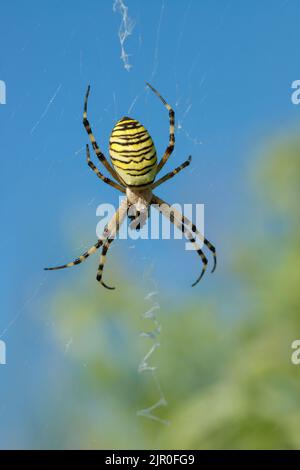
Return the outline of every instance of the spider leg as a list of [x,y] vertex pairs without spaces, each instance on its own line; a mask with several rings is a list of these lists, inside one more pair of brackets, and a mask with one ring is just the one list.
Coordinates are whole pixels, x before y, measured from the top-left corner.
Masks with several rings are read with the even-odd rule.
[[124,219],[123,212],[126,216],[127,206],[127,199],[125,198],[122,202],[118,210],[113,217],[106,227],[100,239],[89,249],[82,255],[74,260],[75,261],[59,266],[55,267],[43,268],[46,270],[56,270],[74,266],[79,264],[86,260],[91,254],[95,253],[98,248],[103,245],[104,242],[110,237],[114,237],[115,231],[118,226],[118,221],[122,216]]
[[152,184],[151,188],[153,189],[170,179],[172,178],[183,169],[190,165],[192,156],[189,156],[188,160],[187,160],[182,164],[161,178],[157,181]]
[[192,285],[193,287],[200,281],[204,274],[207,267],[208,262],[206,257],[196,242],[196,238],[194,238],[192,233],[190,229],[185,226],[183,220],[184,219],[183,215],[168,204],[156,196],[154,196],[151,202],[152,204],[156,204],[159,206],[158,209],[166,218],[176,225],[177,229],[178,227],[186,237],[195,247],[197,254],[201,257],[203,265],[202,271],[200,275],[197,279]]
[[[209,249],[213,256],[214,264],[211,272],[212,274],[215,270],[217,265],[217,256],[215,247],[200,233],[196,226],[196,225],[191,222],[187,217],[180,213],[177,209],[172,207],[172,211],[177,219],[182,221],[182,223],[186,225],[193,233],[197,235],[204,245],[206,245],[208,249]],[[155,195],[152,203],[159,204],[164,204],[170,207],[167,203]]]
[[86,150],[87,164],[98,177],[107,184],[124,193],[126,192],[125,188],[121,186],[117,183],[110,179],[104,176],[98,169],[91,160],[90,157],[89,145],[87,143],[86,146]]
[[111,287],[104,283],[102,279],[104,266],[106,261],[106,255],[111,243],[113,242],[119,230],[121,225],[125,218],[127,214],[128,203],[126,198],[124,199],[121,204],[118,210],[108,224],[109,236],[104,243],[98,269],[96,278],[98,282],[100,282],[105,288],[112,290],[116,287]]
[[195,224],[192,223],[188,218],[181,214],[177,211],[174,212],[178,215],[182,217],[182,221],[191,231],[197,235],[199,239],[203,242],[203,244],[207,246],[207,247],[210,251],[212,253],[213,257],[214,264],[212,269],[211,272],[212,274],[215,270],[217,265],[217,256],[215,247],[211,244],[209,240],[208,240],[200,233]]
[[62,265],[61,266],[44,268],[44,270],[56,270],[63,269],[69,267],[73,267],[71,266],[77,265],[81,263],[87,259],[91,254],[95,253],[98,248],[103,244],[103,240],[99,239],[95,245],[94,245],[90,248],[83,254],[77,258],[72,262]]
[[110,164],[109,163],[105,156],[101,151],[96,141],[94,136],[89,122],[87,118],[87,110],[88,98],[90,90],[90,86],[88,86],[87,91],[85,96],[84,105],[83,120],[83,124],[88,134],[90,141],[97,156],[99,160],[106,168],[109,172],[116,180],[121,182],[117,174]]
[[114,290],[116,288],[114,287],[108,286],[102,279],[104,266],[106,259],[106,254],[108,250],[110,245],[113,241],[115,239],[108,239],[103,246],[102,253],[100,259],[99,265],[96,278],[98,282],[99,282],[106,288],[110,290]]
[[169,112],[169,143],[167,148],[164,154],[157,167],[157,173],[160,171],[167,161],[169,157],[173,151],[175,143],[174,129],[175,121],[175,113],[173,109],[171,107],[154,87],[147,82],[146,81],[147,86],[157,95]]

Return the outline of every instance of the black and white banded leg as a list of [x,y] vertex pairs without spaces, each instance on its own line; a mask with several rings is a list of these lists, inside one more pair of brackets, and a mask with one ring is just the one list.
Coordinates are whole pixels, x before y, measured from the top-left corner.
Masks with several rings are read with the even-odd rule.
[[[177,219],[182,221],[182,223],[186,225],[202,242],[209,249],[213,256],[214,264],[211,272],[212,274],[215,270],[217,265],[217,257],[216,250],[213,244],[210,243],[197,228],[196,225],[191,222],[187,217],[180,213],[177,209],[172,207],[172,210],[174,214]],[[156,200],[155,204],[165,204],[170,207],[170,205],[155,195],[153,201]]]
[[125,198],[122,202],[118,210],[114,215],[111,220],[106,227],[101,237],[95,244],[84,253],[73,261],[69,263],[60,266],[44,268],[46,270],[57,270],[66,268],[74,266],[80,264],[84,261],[91,255],[97,251],[105,242],[109,237],[114,237],[116,232],[116,226],[118,229],[119,225],[118,219],[124,220],[127,210],[127,199]]
[[95,244],[84,253],[73,261],[69,263],[55,267],[53,267],[43,268],[46,270],[57,270],[66,268],[74,266],[79,264],[86,260],[89,256],[96,252],[99,247],[103,244],[103,240],[99,239],[96,244]]
[[190,155],[188,159],[182,164],[161,178],[157,181],[152,184],[151,189],[153,189],[172,178],[182,170],[188,166],[190,165],[192,157]]
[[121,182],[116,172],[109,163],[104,154],[101,152],[93,134],[90,124],[87,118],[87,110],[88,98],[90,90],[90,86],[88,86],[87,91],[85,97],[84,105],[83,120],[83,124],[88,134],[90,141],[97,156],[99,160],[105,167],[109,172],[117,181]]
[[107,228],[110,234],[103,245],[102,253],[100,259],[99,265],[96,278],[98,282],[100,282],[105,288],[112,290],[116,287],[111,287],[106,284],[102,279],[104,266],[105,265],[107,252],[111,244],[114,240],[125,218],[126,218],[128,206],[127,199],[124,199],[121,204],[118,210],[113,217],[109,223]]
[[[196,251],[201,258],[203,263],[203,267],[202,271],[200,275],[192,286],[194,286],[200,281],[204,274],[208,263],[207,259],[205,255],[198,245],[194,236],[192,232],[196,233],[199,237],[198,232],[201,236],[200,240],[201,239],[205,239],[207,243],[203,242],[209,249],[214,248],[200,233],[196,228],[196,231],[194,225],[190,223],[188,227],[186,222],[190,222],[187,218],[183,216],[180,212],[161,199],[156,196],[154,196],[151,203],[157,205],[160,212],[169,220],[173,223],[183,232],[186,237],[194,246]],[[215,261],[216,259],[215,250],[214,253],[213,251]],[[216,260],[215,263],[212,273],[215,270]],[[191,230],[192,226],[194,230]]]
[[104,176],[98,169],[91,160],[90,157],[89,145],[87,143],[86,148],[86,152],[87,164],[98,177],[107,184],[124,193],[126,192],[125,188],[121,186],[117,183],[110,179]]
[[175,143],[174,127],[175,125],[175,113],[171,106],[170,106],[155,88],[147,82],[147,86],[157,95],[169,112],[169,143],[167,148],[163,156],[158,165],[157,169],[157,173],[161,170],[167,161],[173,151]]

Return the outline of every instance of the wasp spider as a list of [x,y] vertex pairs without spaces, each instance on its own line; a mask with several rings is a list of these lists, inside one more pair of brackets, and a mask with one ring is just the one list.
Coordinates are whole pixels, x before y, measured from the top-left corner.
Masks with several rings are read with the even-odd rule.
[[87,106],[90,87],[88,87],[84,102],[83,123],[97,157],[114,179],[113,180],[103,175],[90,159],[89,144],[86,145],[86,152],[87,164],[98,177],[103,181],[126,195],[118,210],[107,225],[101,238],[90,248],[86,252],[70,263],[55,267],[45,268],[47,270],[61,269],[82,263],[102,245],[102,252],[96,279],[105,287],[109,289],[115,289],[106,285],[102,279],[103,271],[107,252],[127,214],[131,220],[131,226],[138,230],[148,217],[150,205],[154,205],[162,214],[179,228],[185,236],[194,246],[203,263],[202,272],[193,285],[197,284],[203,276],[208,262],[206,257],[195,240],[197,236],[212,253],[214,260],[213,272],[216,266],[216,251],[214,247],[197,229],[193,223],[163,200],[153,194],[152,190],[171,178],[189,165],[191,161],[191,157],[171,172],[155,181],[156,176],[164,166],[173,151],[175,142],[174,131],[174,111],[164,99],[148,82],[147,84],[150,88],[160,99],[169,112],[169,143],[163,156],[158,164],[155,147],[150,135],[144,126],[138,121],[129,117],[124,117],[118,121],[112,131],[109,144],[112,166],[101,151],[96,141],[87,117]]

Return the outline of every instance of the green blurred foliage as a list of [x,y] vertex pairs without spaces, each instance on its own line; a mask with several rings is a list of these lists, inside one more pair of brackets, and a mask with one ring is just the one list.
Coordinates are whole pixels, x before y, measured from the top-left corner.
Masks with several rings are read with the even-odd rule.
[[[162,291],[147,301],[144,297],[153,287],[147,278],[139,282],[115,268],[119,288],[113,293],[101,289],[93,282],[85,281],[84,291],[78,287],[83,281],[78,272],[78,286],[67,289],[63,283],[51,303],[51,314],[54,319],[54,334],[74,373],[62,381],[62,408],[56,416],[53,434],[60,428],[61,448],[103,448],[126,449],[136,448],[211,449],[292,449],[300,447],[300,368],[291,363],[291,342],[300,337],[300,227],[299,223],[300,179],[300,140],[289,137],[271,145],[257,161],[251,190],[263,214],[264,224],[258,238],[253,241],[238,239],[238,254],[233,250],[231,256],[232,265],[226,267],[229,276],[241,283],[243,295],[239,315],[227,319],[219,312],[226,303],[228,308],[235,303],[234,294],[230,291],[209,303],[193,292],[190,302],[170,307]],[[138,373],[138,364],[154,342],[147,338],[140,337],[139,332],[153,329],[152,322],[141,317],[157,300],[163,307],[156,313],[163,328],[159,338],[160,346],[148,362],[159,367],[156,373],[168,402],[168,406],[157,409],[154,414],[170,421],[170,426],[137,415],[138,410],[154,404],[160,397],[150,372]]]

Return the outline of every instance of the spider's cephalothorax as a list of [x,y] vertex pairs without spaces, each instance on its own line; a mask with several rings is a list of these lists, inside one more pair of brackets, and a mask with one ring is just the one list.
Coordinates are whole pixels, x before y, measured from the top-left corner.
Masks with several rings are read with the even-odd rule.
[[203,265],[202,272],[192,286],[199,282],[205,272],[208,262],[204,253],[197,243],[198,237],[213,255],[214,261],[213,272],[216,266],[216,251],[214,247],[198,230],[194,224],[176,209],[152,193],[152,190],[174,176],[191,163],[191,157],[171,172],[154,182],[157,175],[166,163],[174,148],[175,141],[174,134],[174,111],[164,99],[151,85],[146,83],[161,100],[169,112],[169,143],[163,156],[157,165],[156,151],[152,139],[145,127],[136,120],[126,117],[119,120],[113,129],[110,139],[110,152],[113,168],[109,163],[97,144],[87,117],[87,105],[90,88],[89,86],[85,97],[83,119],[83,123],[97,157],[114,179],[110,179],[102,174],[90,159],[89,145],[86,146],[87,163],[100,179],[126,195],[119,208],[106,227],[102,236],[92,247],[72,262],[57,267],[45,268],[47,270],[61,269],[79,264],[85,260],[99,248],[103,247],[96,279],[104,286],[110,289],[102,280],[103,270],[108,250],[127,214],[133,227],[139,230],[148,217],[150,206],[154,205],[164,216],[177,226],[194,246],[196,252],[201,258]]
[[127,199],[128,207],[127,213],[128,217],[131,222],[130,227],[139,231],[143,227],[146,222],[150,212],[150,208],[151,202],[153,197],[151,189],[147,188],[143,189],[130,187],[132,188],[127,187],[126,190]]
[[112,131],[109,144],[111,160],[117,173],[126,186],[131,186],[136,187],[151,184],[154,180],[157,169],[157,159],[155,146],[150,135],[143,125],[138,121],[124,116],[115,126]]

